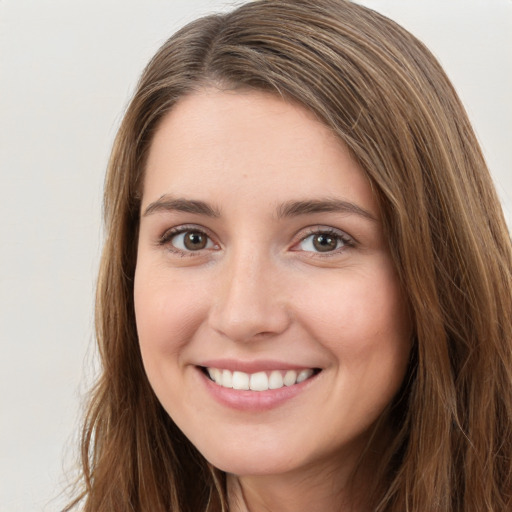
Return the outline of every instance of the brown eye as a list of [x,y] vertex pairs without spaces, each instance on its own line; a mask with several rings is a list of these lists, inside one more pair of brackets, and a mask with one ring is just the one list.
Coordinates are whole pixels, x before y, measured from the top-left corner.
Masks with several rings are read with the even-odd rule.
[[354,245],[353,240],[350,236],[339,230],[334,231],[333,229],[323,230],[319,229],[318,231],[312,233],[301,240],[296,249],[306,252],[317,253],[334,253]]
[[170,235],[167,239],[165,243],[169,243],[173,247],[179,251],[184,252],[200,251],[204,249],[210,249],[214,247],[214,243],[207,234],[201,231],[189,229],[191,230],[186,230]]
[[191,231],[184,233],[184,237],[183,241],[185,248],[192,251],[204,249],[206,246],[208,241],[208,237],[203,233],[195,231]]
[[317,251],[322,252],[326,252],[335,250],[338,247],[339,237],[334,236],[329,234],[320,233],[313,236],[312,241],[313,246]]

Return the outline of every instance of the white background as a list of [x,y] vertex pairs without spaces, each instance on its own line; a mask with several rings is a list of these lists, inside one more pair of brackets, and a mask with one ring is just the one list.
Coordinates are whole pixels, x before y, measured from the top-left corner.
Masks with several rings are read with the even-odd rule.
[[[93,291],[101,244],[101,196],[104,171],[112,139],[139,74],[148,59],[174,30],[199,15],[227,9],[236,2],[197,0],[0,0],[0,449],[0,512],[56,511],[65,502],[59,495],[76,452],[76,438],[84,393],[94,374],[93,313]],[[447,70],[468,109],[492,171],[509,218],[512,207],[512,61],[512,0],[367,0],[362,2],[403,24],[430,47]]]

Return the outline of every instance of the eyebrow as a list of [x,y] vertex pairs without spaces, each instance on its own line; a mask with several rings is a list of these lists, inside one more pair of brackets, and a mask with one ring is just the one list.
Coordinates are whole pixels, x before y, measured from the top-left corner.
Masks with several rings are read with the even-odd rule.
[[176,211],[201,215],[216,218],[220,217],[220,213],[219,209],[214,207],[203,201],[180,198],[174,198],[168,195],[164,195],[149,205],[144,211],[143,216],[147,216],[157,212],[170,211]]
[[339,199],[330,198],[326,199],[297,201],[288,201],[278,207],[277,214],[277,218],[292,217],[316,213],[330,212],[350,214],[354,214],[372,221],[377,222],[376,216],[354,203]]
[[[323,199],[295,201],[288,201],[278,206],[276,211],[278,219],[318,213],[329,212],[349,214],[354,214],[372,221],[377,222],[377,218],[373,214],[352,202],[331,198]],[[155,201],[149,204],[144,211],[143,216],[147,216],[158,212],[175,211],[201,215],[218,219],[221,215],[220,209],[203,201],[180,198],[175,198],[168,195],[164,195]]]

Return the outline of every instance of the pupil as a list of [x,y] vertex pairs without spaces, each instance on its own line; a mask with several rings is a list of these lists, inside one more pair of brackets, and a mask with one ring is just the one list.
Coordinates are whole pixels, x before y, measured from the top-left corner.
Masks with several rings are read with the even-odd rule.
[[206,237],[202,233],[196,232],[188,232],[184,238],[184,244],[187,249],[192,250],[198,250],[203,249],[206,245]]
[[315,237],[313,241],[313,246],[320,252],[327,252],[336,249],[337,243],[337,239],[329,235],[324,234],[320,234]]

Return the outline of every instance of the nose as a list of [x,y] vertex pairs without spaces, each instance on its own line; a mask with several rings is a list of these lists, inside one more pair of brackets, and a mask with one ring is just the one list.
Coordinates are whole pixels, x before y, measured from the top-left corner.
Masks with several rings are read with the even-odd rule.
[[281,270],[267,258],[262,257],[250,252],[244,255],[234,255],[218,267],[216,292],[209,318],[210,326],[219,333],[235,341],[244,342],[270,338],[284,332],[290,324],[290,317],[286,299],[286,291],[283,285]]

